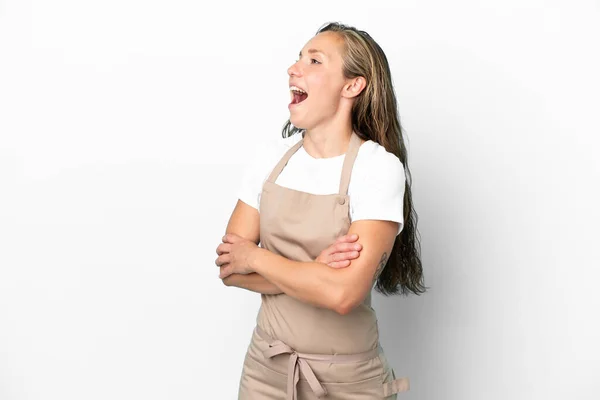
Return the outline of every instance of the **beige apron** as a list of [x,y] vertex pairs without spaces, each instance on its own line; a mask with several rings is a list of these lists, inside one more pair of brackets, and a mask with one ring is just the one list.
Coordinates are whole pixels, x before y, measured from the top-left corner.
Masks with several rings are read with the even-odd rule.
[[[407,378],[396,379],[393,369],[389,366],[379,342],[377,319],[371,304],[370,292],[363,303],[344,316],[331,310],[307,304],[285,294],[271,295],[262,294],[262,302],[257,318],[257,324],[245,357],[239,390],[239,400],[305,400],[321,398],[332,400],[369,400],[396,399],[396,393],[408,390],[409,383]],[[264,184],[260,202],[260,235],[261,247],[292,260],[301,261],[314,261],[320,253],[339,237],[346,234],[350,226],[348,187],[355,158],[362,143],[357,134],[353,132],[344,160],[339,191],[335,194],[318,195],[279,186],[275,181],[291,157],[303,145],[303,138],[287,151]]]

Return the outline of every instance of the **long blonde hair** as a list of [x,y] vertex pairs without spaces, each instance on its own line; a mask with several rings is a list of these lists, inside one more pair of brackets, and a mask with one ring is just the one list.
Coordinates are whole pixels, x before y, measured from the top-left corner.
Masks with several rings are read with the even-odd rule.
[[[377,279],[376,290],[385,295],[396,294],[423,293],[428,289],[424,285],[423,271],[420,256],[420,246],[417,228],[417,216],[412,203],[411,189],[412,179],[408,165],[406,146],[403,139],[396,98],[393,87],[391,73],[387,59],[382,49],[367,32],[336,22],[331,22],[322,26],[316,34],[327,31],[336,32],[344,40],[343,59],[343,74],[348,80],[362,75],[366,81],[366,87],[358,96],[353,106],[351,118],[354,131],[363,139],[377,142],[389,152],[395,154],[404,165],[406,179],[403,203],[404,215],[404,226],[401,233],[396,238],[392,251],[384,268]],[[288,118],[281,133],[284,138],[304,130],[294,127]]]

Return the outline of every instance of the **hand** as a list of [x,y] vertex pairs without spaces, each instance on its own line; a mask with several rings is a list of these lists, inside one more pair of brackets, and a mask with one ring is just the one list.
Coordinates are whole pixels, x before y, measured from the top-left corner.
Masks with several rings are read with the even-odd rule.
[[257,244],[232,233],[227,233],[222,239],[223,242],[217,248],[217,254],[220,256],[216,259],[215,264],[220,267],[220,271],[219,278],[223,279],[234,273],[243,274],[249,274],[253,272],[250,266],[250,259],[254,251],[258,248]]
[[334,268],[342,268],[350,265],[350,260],[358,258],[359,254],[362,249],[362,245],[359,243],[352,243],[359,239],[357,234],[348,235],[340,236],[334,243],[320,253],[320,254],[315,261],[318,262],[324,263]]

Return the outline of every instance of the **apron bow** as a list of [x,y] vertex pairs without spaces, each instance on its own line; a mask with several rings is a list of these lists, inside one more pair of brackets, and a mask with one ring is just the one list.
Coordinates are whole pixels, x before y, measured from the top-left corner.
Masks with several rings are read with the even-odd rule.
[[327,394],[326,389],[321,385],[309,364],[303,357],[303,354],[296,351],[286,344],[279,340],[274,340],[269,346],[269,348],[264,350],[263,354],[266,358],[270,358],[280,354],[290,354],[288,362],[287,400],[297,400],[297,384],[299,380],[300,370],[317,398],[321,398]]

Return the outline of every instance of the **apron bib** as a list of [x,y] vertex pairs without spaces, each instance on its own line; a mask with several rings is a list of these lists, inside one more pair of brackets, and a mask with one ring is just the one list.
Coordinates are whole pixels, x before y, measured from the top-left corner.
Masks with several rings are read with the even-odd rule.
[[[407,378],[396,379],[394,371],[389,365],[380,344],[376,314],[371,307],[371,292],[362,303],[345,316],[331,310],[307,304],[285,294],[271,295],[261,294],[261,304],[257,318],[257,324],[245,357],[239,391],[239,400],[310,400],[315,399],[338,400],[369,400],[396,399],[396,393],[408,390],[409,382]],[[354,131],[344,158],[338,194],[319,195],[296,190],[277,185],[275,181],[292,156],[303,144],[303,138],[289,149],[275,167],[263,186],[260,202],[260,239],[261,247],[295,261],[314,261],[320,253],[340,236],[347,234],[350,225],[348,189],[352,168],[362,141]]]

